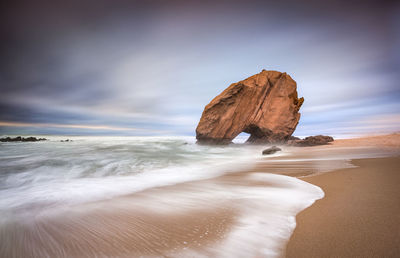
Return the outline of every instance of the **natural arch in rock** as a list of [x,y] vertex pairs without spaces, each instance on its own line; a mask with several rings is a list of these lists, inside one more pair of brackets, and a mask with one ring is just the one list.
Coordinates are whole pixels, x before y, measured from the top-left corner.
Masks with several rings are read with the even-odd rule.
[[249,138],[250,136],[251,135],[245,132],[242,132],[236,136],[232,141],[234,143],[245,143]]
[[275,71],[268,71],[264,70],[260,73],[252,76],[244,80],[232,84],[220,94],[211,101],[205,108],[196,130],[196,136],[198,143],[209,144],[228,144],[238,135],[243,131],[251,135],[246,142],[257,143],[273,143],[286,141],[293,133],[300,119],[300,113],[298,112],[305,98],[298,98],[296,82],[287,74]]

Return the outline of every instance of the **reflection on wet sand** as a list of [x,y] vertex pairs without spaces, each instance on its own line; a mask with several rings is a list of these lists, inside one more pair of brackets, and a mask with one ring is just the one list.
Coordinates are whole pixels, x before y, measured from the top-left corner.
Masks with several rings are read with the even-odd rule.
[[219,256],[226,257],[241,257],[246,254],[278,256],[295,226],[294,219],[295,214],[312,203],[316,199],[322,197],[322,191],[318,188],[294,178],[262,173],[235,173],[213,179],[191,182],[170,186],[155,188],[130,195],[102,201],[66,207],[47,208],[32,216],[24,214],[14,214],[14,219],[1,227],[0,240],[1,253],[8,257],[50,257],[113,256],[121,257],[144,256],[164,256],[185,257],[192,255],[199,257]]

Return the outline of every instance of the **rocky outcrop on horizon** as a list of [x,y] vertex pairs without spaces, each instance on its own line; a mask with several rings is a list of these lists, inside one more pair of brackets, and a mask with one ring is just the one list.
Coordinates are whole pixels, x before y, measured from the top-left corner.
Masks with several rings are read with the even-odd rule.
[[297,138],[298,139],[293,139],[288,141],[287,144],[291,146],[304,147],[312,146],[323,145],[329,144],[329,143],[334,141],[333,137],[329,136],[319,135],[315,136],[310,136],[303,139]]
[[0,142],[29,142],[44,141],[48,139],[43,138],[29,137],[25,138],[20,136],[18,136],[13,138],[10,137],[0,138]]
[[229,144],[239,134],[243,132],[251,134],[247,142],[260,144],[286,142],[295,130],[300,118],[299,110],[305,98],[298,98],[296,82],[287,74],[276,71],[269,71],[263,70],[263,71],[244,80],[232,84],[220,94],[211,101],[205,108],[196,130],[196,137],[199,144]]

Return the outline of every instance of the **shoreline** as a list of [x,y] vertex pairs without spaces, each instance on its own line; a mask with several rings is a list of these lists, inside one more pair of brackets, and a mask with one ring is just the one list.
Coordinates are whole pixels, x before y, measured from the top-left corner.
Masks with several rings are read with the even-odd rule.
[[[376,156],[385,159],[399,159],[400,155],[400,134],[385,136],[391,139],[383,142],[381,138],[367,139],[368,143],[361,139],[352,139],[350,144],[344,139],[329,145],[310,147],[284,147],[280,154],[269,156],[255,156],[254,162],[245,159],[234,166],[224,165],[225,173],[207,178],[151,187],[127,194],[86,202],[73,203],[66,205],[62,203],[43,203],[44,207],[39,207],[21,212],[6,214],[10,219],[7,224],[0,228],[0,256],[15,257],[32,257],[55,256],[59,257],[82,256],[90,257],[98,255],[116,257],[149,256],[186,257],[282,257],[287,247],[289,257],[331,257],[330,255],[318,256],[314,249],[320,248],[319,239],[314,239],[315,220],[319,220],[328,224],[317,227],[325,233],[329,231],[339,244],[344,233],[334,231],[338,225],[325,220],[331,213],[325,215],[318,210],[319,204],[331,200],[329,187],[337,187],[349,185],[349,189],[356,189],[367,194],[374,186],[374,180],[366,181],[365,170],[373,167],[355,167],[351,162],[376,162]],[[332,204],[328,203],[328,207],[346,207],[346,218],[354,215],[356,220],[362,216],[354,213],[352,208],[361,213],[359,202],[353,203],[344,198],[349,193],[341,191],[343,197],[340,203]],[[360,229],[368,234],[383,235],[389,230],[362,225],[355,228],[345,228],[353,233]],[[336,180],[327,180],[327,186],[319,182],[320,178],[335,177],[340,170],[347,176],[352,175],[351,180],[340,183],[341,176]],[[398,177],[373,175],[373,179],[384,178],[381,188],[388,189],[387,184],[397,185]],[[377,196],[376,203],[389,198],[393,203],[399,199],[395,188],[393,197],[383,193]],[[301,219],[308,211],[317,209],[316,215],[311,216],[308,224]],[[388,217],[399,214],[389,208],[383,209]],[[298,235],[301,228],[306,228],[306,236]],[[305,242],[312,246],[313,253],[308,252]],[[364,213],[374,215],[381,214],[372,210]],[[392,163],[384,162],[377,167],[382,168]],[[352,171],[360,169],[360,175],[354,175]],[[351,187],[353,182],[359,182],[358,187]],[[296,245],[293,239],[300,239],[300,244]],[[394,163],[394,170],[399,167],[398,163]],[[305,252],[304,256],[300,256],[301,251]],[[318,200],[325,195],[329,197]]]
[[322,174],[299,178],[302,180],[320,187],[325,193],[325,197],[317,201],[312,205],[296,215],[296,227],[288,243],[286,250],[286,257],[397,257],[400,253],[400,205],[399,201],[400,191],[398,184],[400,180],[400,156],[395,157],[377,158],[355,159],[350,161],[358,167],[341,169]]

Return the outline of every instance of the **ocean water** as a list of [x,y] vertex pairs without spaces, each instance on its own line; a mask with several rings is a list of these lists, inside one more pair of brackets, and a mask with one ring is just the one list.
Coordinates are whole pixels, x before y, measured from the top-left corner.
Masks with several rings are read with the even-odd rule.
[[[265,146],[255,146],[239,144],[212,147],[196,145],[194,137],[74,137],[48,136],[49,142],[0,143],[0,257],[67,257],[72,255],[90,257],[106,256],[121,257],[136,255],[145,249],[147,256],[205,257],[209,256],[228,257],[260,256],[280,257],[284,246],[295,226],[295,215],[323,196],[322,189],[292,177],[256,172],[249,173],[237,180],[226,176],[246,169],[257,160],[265,159],[260,153]],[[182,225],[176,227],[183,240],[171,251],[165,242],[163,249],[153,242],[164,242],[162,226],[155,228],[150,222],[146,222],[148,215],[172,216],[209,210],[217,210],[222,206],[229,207],[233,215],[229,232],[209,232],[219,237],[217,243],[202,243],[204,234],[195,239]],[[140,218],[132,219],[122,230],[114,214],[136,214],[139,210],[147,214]],[[149,229],[161,238],[140,242],[138,246],[132,245],[134,237],[148,234]],[[190,185],[190,190],[162,191],[165,187],[184,183]],[[122,254],[117,252],[109,239],[117,239],[119,245],[129,247],[117,248]],[[140,198],[121,198],[141,193]],[[270,157],[289,154],[284,151]],[[72,243],[73,248],[67,247],[65,243]],[[60,142],[67,138],[73,141]],[[237,142],[244,142],[241,137]]]
[[[221,147],[198,146],[193,137],[73,137],[52,136],[49,141],[25,143],[1,143],[0,154],[0,164],[1,168],[0,179],[0,210],[13,208],[22,208],[26,205],[85,202],[139,191],[153,187],[212,177],[220,174],[229,163],[242,163],[259,154],[257,148],[239,146]],[[68,138],[73,142],[60,142]]]

